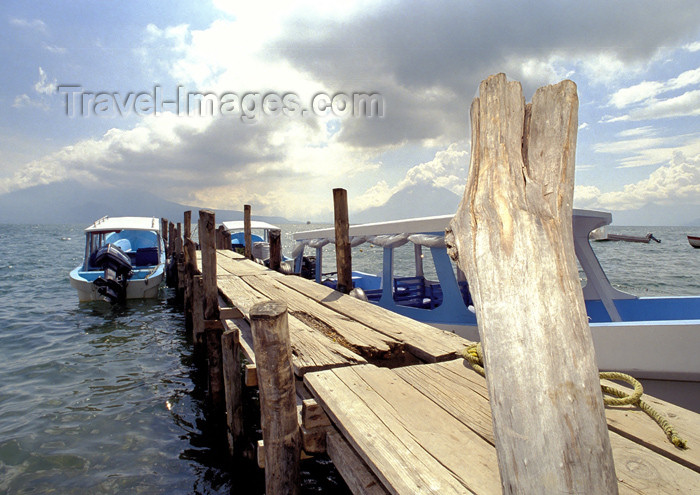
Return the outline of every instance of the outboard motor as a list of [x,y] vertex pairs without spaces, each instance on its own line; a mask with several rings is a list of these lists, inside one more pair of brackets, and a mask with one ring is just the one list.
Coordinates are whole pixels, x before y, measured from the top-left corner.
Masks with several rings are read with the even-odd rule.
[[99,277],[93,282],[98,288],[98,292],[108,301],[113,304],[118,302],[123,303],[126,299],[126,293],[128,280],[132,274],[132,266],[129,257],[118,247],[112,244],[107,244],[96,253],[94,260],[94,265],[104,270],[104,275]]

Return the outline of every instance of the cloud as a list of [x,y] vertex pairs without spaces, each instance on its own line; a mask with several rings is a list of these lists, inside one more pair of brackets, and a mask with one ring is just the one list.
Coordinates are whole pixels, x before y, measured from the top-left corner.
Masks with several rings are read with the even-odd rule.
[[47,26],[42,20],[38,19],[29,20],[25,19],[17,18],[10,18],[10,24],[22,28],[35,30],[44,33],[47,31]]
[[673,91],[700,86],[700,68],[686,71],[677,76],[666,81],[644,81],[635,85],[617,90],[609,99],[609,105],[619,109],[631,108],[628,113],[618,116],[605,116],[603,122],[635,121],[660,119],[700,115],[700,89],[690,89],[679,95],[662,97],[659,96]]
[[675,152],[671,160],[656,169],[646,178],[635,183],[625,185],[621,190],[605,192],[601,192],[597,186],[581,185],[575,187],[574,201],[577,207],[600,208],[606,210],[634,210],[650,203],[666,205],[682,203],[687,208],[695,208],[700,206],[700,154],[693,157],[688,157],[681,152]]
[[621,156],[617,160],[619,168],[628,168],[656,165],[670,161],[676,152],[690,157],[700,153],[700,133],[679,134],[670,136],[658,136],[656,129],[649,125],[625,130],[618,133],[615,140],[596,143],[592,149],[597,153],[607,153]]
[[682,202],[688,207],[692,205],[700,206],[700,155],[693,158],[686,157],[682,152],[675,152],[671,161],[652,172],[648,178],[632,184],[625,185],[621,191],[617,191],[602,193],[598,199],[599,204],[607,209],[616,210],[628,210],[638,208],[648,203],[667,204]]
[[55,45],[51,45],[47,43],[43,43],[42,45],[44,49],[50,52],[50,53],[59,54],[65,54],[67,50],[66,49],[66,48]]
[[[631,9],[626,3],[588,2],[574,5],[548,1],[532,4],[492,1],[487,8],[475,8],[470,3],[450,2],[441,8],[426,4],[412,4],[410,9],[399,3],[385,2],[374,4],[343,19],[297,14],[284,24],[282,34],[266,46],[270,58],[283,60],[326,85],[341,90],[351,81],[354,85],[381,92],[387,103],[387,116],[380,124],[369,126],[347,126],[342,138],[352,146],[394,146],[426,139],[437,139],[446,144],[464,137],[468,106],[480,81],[490,74],[505,71],[510,78],[522,81],[526,98],[538,87],[572,75],[577,68],[592,81],[608,81],[643,69],[663,46],[670,46],[696,32],[700,5],[692,2],[676,3],[671,7],[648,1]],[[687,9],[682,16],[675,9]]]
[[49,81],[46,73],[42,67],[38,67],[39,79],[34,85],[33,90],[39,96],[35,97],[31,97],[26,93],[16,96],[11,107],[18,108],[31,107],[46,110],[49,108],[48,97],[56,93],[57,83],[56,79]]
[[355,198],[353,202],[360,206],[359,210],[364,210],[371,207],[382,205],[393,195],[404,189],[420,186],[432,188],[445,188],[460,196],[463,194],[466,183],[469,160],[468,142],[463,140],[449,145],[446,149],[437,151],[433,159],[410,168],[401,180],[391,186],[383,179]]
[[683,48],[687,51],[691,52],[695,52],[700,51],[700,40],[696,42],[690,43],[683,46]]
[[57,83],[56,78],[49,82],[47,75],[43,69],[39,66],[39,73],[40,79],[34,84],[34,89],[37,93],[45,95],[50,95],[56,93]]

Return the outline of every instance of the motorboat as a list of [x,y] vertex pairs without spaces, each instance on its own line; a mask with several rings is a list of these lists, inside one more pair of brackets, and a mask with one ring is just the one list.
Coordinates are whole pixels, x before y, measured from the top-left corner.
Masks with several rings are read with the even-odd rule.
[[112,303],[122,303],[128,299],[155,298],[164,276],[165,252],[160,231],[160,219],[153,217],[114,217],[104,216],[85,229],[86,239],[83,263],[70,272],[70,283],[77,290],[80,301],[106,300]]
[[657,243],[661,243],[661,240],[655,237],[652,233],[648,233],[644,236],[637,236],[621,234],[614,234],[610,233],[603,237],[591,237],[590,239],[597,242],[612,241],[618,241],[638,243],[644,243],[648,244],[652,240]]
[[[251,233],[251,240],[252,244],[251,249],[254,258],[261,261],[268,260],[270,256],[270,248],[269,244],[271,231],[281,231],[280,227],[268,223],[263,221],[250,221]],[[244,254],[245,246],[245,242],[244,221],[225,221],[222,224],[226,232],[231,235],[231,249],[241,254]]]
[[687,238],[690,245],[695,248],[700,248],[700,236],[694,236],[688,235]]
[[[613,222],[611,213],[576,209],[573,215],[574,248],[580,267],[583,292],[599,368],[627,372],[641,378],[700,381],[700,360],[696,357],[700,347],[700,296],[682,297],[639,297],[616,289],[611,285],[590,245],[589,236],[590,232]],[[472,341],[479,340],[477,321],[467,279],[464,274],[450,259],[444,241],[444,233],[453,215],[349,226],[350,244],[356,246],[366,243],[382,248],[382,273],[376,274],[353,271],[353,286],[361,290],[368,301],[403,315],[456,333]],[[332,276],[324,279],[322,251],[323,246],[334,241],[334,228],[295,233],[293,237],[297,244],[294,251],[295,269],[299,273],[305,248],[315,248],[315,280],[333,287],[335,281]],[[395,276],[396,252],[399,247],[409,243],[413,245],[413,256],[407,255],[404,247],[400,269],[411,276]],[[429,253],[432,259],[432,267],[424,257]],[[414,267],[402,266],[408,262]]]

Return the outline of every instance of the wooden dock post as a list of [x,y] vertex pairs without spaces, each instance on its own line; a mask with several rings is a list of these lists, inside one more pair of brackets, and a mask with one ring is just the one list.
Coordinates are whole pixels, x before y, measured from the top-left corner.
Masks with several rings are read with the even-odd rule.
[[520,83],[507,81],[503,73],[484,80],[471,107],[472,147],[468,181],[463,199],[447,233],[446,242],[467,276],[475,303],[484,358],[503,493],[617,493],[617,483],[590,331],[574,254],[572,230],[572,208],[578,101],[575,84],[571,80],[538,89],[531,104],[525,105]]
[[182,301],[184,296],[184,254],[182,232],[182,225],[179,221],[176,226],[175,252],[176,266],[175,264],[177,279],[177,289],[176,296],[179,301]]
[[201,209],[199,213],[199,233],[201,249],[203,292],[203,314],[205,322],[205,339],[207,351],[210,399],[217,409],[225,403],[223,379],[221,339],[223,327],[219,318],[216,254],[215,215],[212,210]]
[[292,358],[286,305],[278,301],[267,301],[253,306],[250,311],[250,319],[253,336],[259,384],[263,437],[265,448],[265,468],[266,494],[297,494],[299,490],[299,477],[301,446],[301,439],[297,414],[295,381],[292,366]]
[[348,293],[353,289],[352,278],[351,253],[351,247],[349,239],[349,222],[348,211],[347,190],[340,188],[334,188],[333,192],[335,223],[335,244],[337,271],[337,290],[344,293]]
[[168,238],[168,220],[164,218],[161,218],[161,238],[163,242],[164,250],[165,248],[166,260],[167,260],[170,254],[168,251],[168,245],[169,247]]
[[281,264],[281,231],[276,229],[269,232],[270,257],[269,262],[269,269],[279,271]]
[[203,301],[203,292],[204,294],[202,276],[198,274],[193,276],[192,287],[192,335],[195,352],[200,352],[205,342],[204,316]]
[[172,257],[174,252],[174,244],[175,230],[175,226],[173,222],[169,221],[168,226],[168,252],[170,257]]
[[251,205],[244,205],[244,244],[245,242],[244,251],[244,256],[248,259],[253,259],[252,254],[251,222]]
[[238,450],[243,433],[242,398],[242,385],[240,337],[240,331],[236,325],[231,330],[225,331],[222,336],[222,354],[223,372],[226,407],[226,420],[229,451],[232,456]]
[[191,210],[188,210],[184,212],[184,228],[183,235],[184,239],[191,239],[191,214],[192,214]]
[[191,239],[191,211],[189,210],[184,212],[184,228],[183,235],[184,239],[183,246],[184,276],[184,303],[185,325],[187,331],[191,331],[192,327],[192,303],[193,277],[196,271],[196,252],[194,244]]

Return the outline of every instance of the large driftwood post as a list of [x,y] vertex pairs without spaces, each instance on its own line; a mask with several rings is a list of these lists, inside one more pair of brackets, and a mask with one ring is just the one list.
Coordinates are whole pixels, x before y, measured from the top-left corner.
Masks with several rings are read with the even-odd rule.
[[351,247],[349,237],[349,221],[348,210],[347,191],[341,188],[333,189],[335,225],[335,244],[337,271],[337,290],[341,292],[348,293],[353,289],[352,279],[351,256]]
[[575,258],[572,233],[572,207],[578,100],[575,83],[568,81],[538,89],[531,104],[525,105],[520,83],[507,81],[503,73],[484,80],[471,106],[472,146],[469,176],[464,196],[447,234],[447,243],[468,279],[475,304],[483,351],[503,493],[591,493],[602,494],[617,493],[617,484],[594,354]]
[[244,256],[248,259],[252,259],[252,249],[251,226],[251,205],[244,205]]
[[223,379],[221,337],[223,332],[223,327],[219,319],[218,293],[216,259],[216,247],[215,214],[210,210],[200,210],[199,228],[202,262],[202,277],[204,289],[203,314],[205,321],[205,340],[207,352],[210,397],[217,410],[221,410],[221,406],[225,405],[225,397]]
[[255,350],[262,418],[262,426],[265,456],[266,494],[298,494],[298,487],[301,440],[297,415],[295,381],[292,366],[292,360],[286,304],[276,301],[270,301],[257,304],[250,309],[250,318]]

